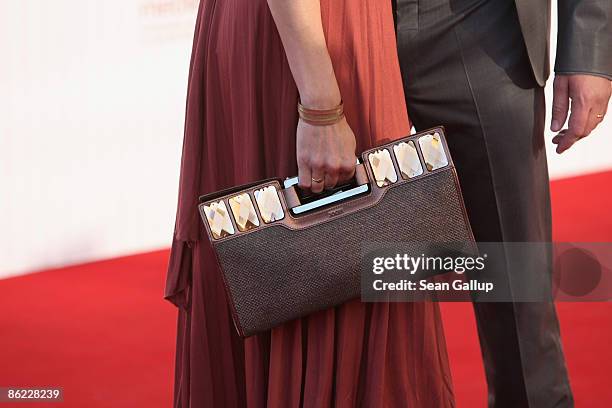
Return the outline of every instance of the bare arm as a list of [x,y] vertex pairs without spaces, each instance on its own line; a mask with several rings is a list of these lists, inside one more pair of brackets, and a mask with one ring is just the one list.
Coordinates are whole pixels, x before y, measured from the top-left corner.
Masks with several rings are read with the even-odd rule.
[[[291,71],[299,91],[302,105],[312,109],[329,109],[339,104],[342,99],[324,36],[319,0],[268,0],[268,4],[280,35]],[[355,164],[355,136],[344,118],[343,119],[336,124],[324,126],[312,126],[300,120],[296,134],[296,142],[299,178],[301,188],[311,188],[313,192],[319,192],[353,176]]]
[[340,103],[340,93],[325,40],[321,19],[320,0],[268,0],[268,4],[281,37],[293,76],[299,90],[302,103],[312,108],[330,108]]

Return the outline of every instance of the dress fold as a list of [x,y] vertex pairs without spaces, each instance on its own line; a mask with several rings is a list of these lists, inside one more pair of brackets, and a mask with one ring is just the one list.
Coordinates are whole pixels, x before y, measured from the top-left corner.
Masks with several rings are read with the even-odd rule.
[[173,237],[166,279],[164,298],[180,308],[185,309],[189,309],[189,293],[192,268],[192,249],[193,243],[179,240],[175,237]]

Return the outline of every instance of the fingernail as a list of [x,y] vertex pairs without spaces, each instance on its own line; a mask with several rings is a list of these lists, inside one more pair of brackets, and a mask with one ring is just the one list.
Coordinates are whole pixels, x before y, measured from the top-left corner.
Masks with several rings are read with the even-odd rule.
[[556,120],[552,120],[551,126],[551,130],[554,131],[558,131],[560,127],[559,122],[559,121],[555,119]]

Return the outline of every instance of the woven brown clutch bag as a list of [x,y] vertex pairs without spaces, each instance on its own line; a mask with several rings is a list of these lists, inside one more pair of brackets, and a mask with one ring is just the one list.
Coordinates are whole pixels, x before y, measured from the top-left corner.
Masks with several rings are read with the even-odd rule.
[[456,242],[474,241],[465,209],[456,172],[447,147],[443,127],[438,127],[365,151],[357,167],[354,184],[323,196],[304,197],[296,188],[296,179],[271,179],[210,194],[200,197],[199,210],[221,269],[236,329],[241,336],[249,336],[313,312],[338,305],[360,296],[360,271],[362,242],[417,242],[421,241]]

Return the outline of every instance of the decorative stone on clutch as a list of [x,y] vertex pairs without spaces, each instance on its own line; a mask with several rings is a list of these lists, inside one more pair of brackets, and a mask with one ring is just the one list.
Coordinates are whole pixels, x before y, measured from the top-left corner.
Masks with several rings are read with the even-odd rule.
[[382,187],[397,182],[397,176],[390,153],[387,149],[381,149],[369,154],[368,158],[378,187]]
[[235,232],[232,222],[224,201],[217,201],[219,202],[214,202],[207,206],[203,206],[209,226],[214,239],[219,239],[229,235],[233,235]]
[[254,191],[254,195],[262,218],[264,222],[269,223],[274,221],[284,219],[284,212],[275,186],[271,185]]
[[407,142],[401,142],[393,146],[394,152],[401,174],[404,179],[411,178],[422,174],[423,170],[414,141],[409,141]]
[[242,232],[252,229],[260,225],[260,223],[255,209],[251,199],[248,193],[242,193],[229,199],[228,201],[234,217],[238,230]]
[[419,138],[419,144],[427,167],[429,171],[444,167],[448,165],[448,160],[439,133],[435,132],[432,136],[432,134],[425,135]]

